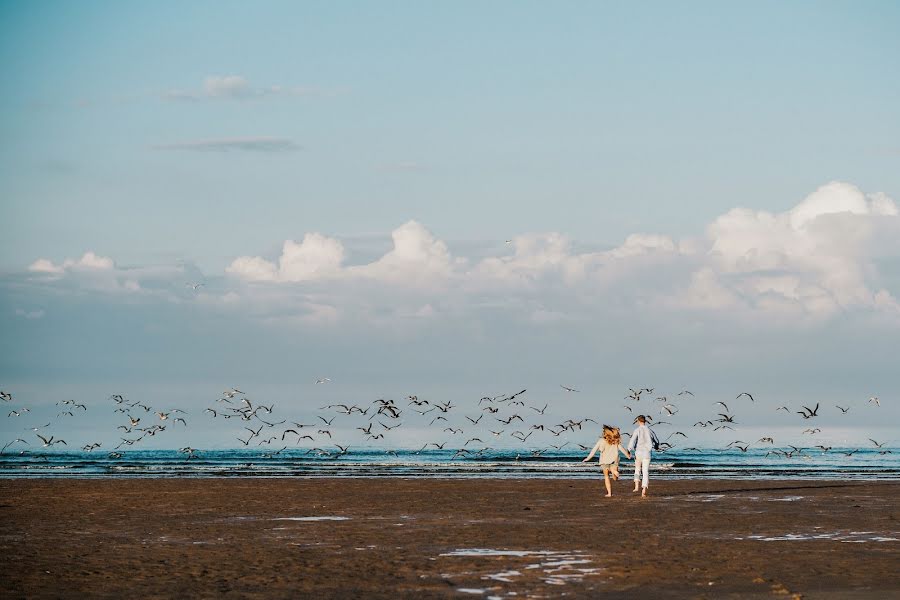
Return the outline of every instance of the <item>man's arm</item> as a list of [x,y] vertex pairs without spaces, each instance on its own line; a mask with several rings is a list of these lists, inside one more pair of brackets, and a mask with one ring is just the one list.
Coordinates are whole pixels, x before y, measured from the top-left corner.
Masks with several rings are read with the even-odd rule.
[[629,444],[627,448],[629,452],[632,451],[635,445],[637,437],[637,434],[639,429],[635,429],[633,433],[630,438]]

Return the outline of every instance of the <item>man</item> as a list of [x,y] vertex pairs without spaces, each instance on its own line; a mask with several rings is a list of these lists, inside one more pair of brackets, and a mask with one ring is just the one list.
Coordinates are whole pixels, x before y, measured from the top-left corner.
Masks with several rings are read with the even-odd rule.
[[646,417],[640,414],[636,419],[638,426],[634,431],[631,437],[627,450],[630,452],[634,450],[635,463],[634,484],[634,488],[633,492],[637,492],[641,483],[642,497],[646,497],[648,492],[649,476],[648,471],[651,455],[651,450],[658,448],[659,444],[658,438],[655,434],[646,424]]

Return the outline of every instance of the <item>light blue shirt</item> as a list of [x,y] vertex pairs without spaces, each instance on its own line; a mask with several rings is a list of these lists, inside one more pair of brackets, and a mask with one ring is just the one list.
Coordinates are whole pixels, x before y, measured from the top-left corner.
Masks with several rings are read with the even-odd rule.
[[634,454],[636,458],[650,458],[651,451],[658,442],[658,438],[650,428],[645,425],[640,425],[634,431],[630,439],[628,447],[628,451],[634,450]]

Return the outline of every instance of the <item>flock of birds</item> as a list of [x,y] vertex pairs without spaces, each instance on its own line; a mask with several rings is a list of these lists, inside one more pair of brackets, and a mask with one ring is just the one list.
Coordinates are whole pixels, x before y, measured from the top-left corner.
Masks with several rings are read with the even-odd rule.
[[[452,458],[478,458],[497,448],[521,448],[515,457],[538,457],[552,450],[574,449],[589,450],[603,422],[590,417],[555,419],[548,403],[536,403],[526,400],[526,389],[507,394],[481,397],[474,405],[465,406],[408,395],[402,402],[384,398],[361,404],[338,403],[325,405],[304,422],[277,417],[274,403],[268,405],[255,401],[238,387],[230,387],[202,411],[203,417],[227,426],[239,447],[265,448],[264,457],[276,456],[290,447],[304,447],[308,455],[337,458],[351,453],[351,445],[401,447],[405,430],[414,429],[433,438],[414,452],[451,451]],[[122,459],[124,450],[140,448],[143,441],[176,429],[188,430],[188,411],[173,407],[159,408],[115,394],[109,397],[108,405],[118,420],[115,445],[106,448],[108,459]],[[668,452],[690,437],[674,423],[684,403],[699,404],[693,392],[684,388],[672,397],[654,394],[654,388],[630,388],[621,409],[635,416],[642,413],[659,435],[665,427],[673,428],[660,443],[659,452]],[[27,446],[53,447],[70,445],[53,432],[58,425],[88,412],[88,405],[71,400],[57,401],[58,411],[55,422],[24,428],[36,437],[18,437],[2,446],[1,455],[11,448],[20,455],[33,454]],[[753,394],[741,391],[734,400],[713,402],[710,418],[699,420],[689,427],[720,432],[736,431],[738,409],[757,404]],[[829,452],[833,447],[822,444],[776,446],[774,436],[764,436],[754,442],[734,440],[723,447],[745,453],[752,447],[767,448],[766,456],[803,457],[807,450]],[[815,406],[779,407],[774,411],[798,416],[803,424],[815,424],[822,408],[818,402]],[[799,435],[813,441],[823,432],[821,427],[807,427]],[[20,418],[32,411],[27,407],[10,408],[7,419]],[[88,441],[80,448],[87,453],[104,448],[104,441]],[[197,449],[187,445],[179,449],[188,460],[199,457]],[[890,454],[883,441],[869,440],[879,454]],[[0,390],[0,401],[14,406],[14,394]],[[581,394],[580,390],[568,385],[560,385],[563,394]],[[872,396],[863,406],[881,407],[880,399]],[[840,415],[846,415],[852,407],[836,405]],[[315,385],[329,385],[331,378],[317,378]],[[701,452],[700,448],[692,446],[678,449]],[[843,452],[851,457],[858,449]]]

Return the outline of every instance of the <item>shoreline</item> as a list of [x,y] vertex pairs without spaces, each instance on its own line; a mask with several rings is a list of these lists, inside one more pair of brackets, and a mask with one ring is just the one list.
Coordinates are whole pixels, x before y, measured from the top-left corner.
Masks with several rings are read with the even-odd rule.
[[630,477],[615,483],[613,498],[603,498],[602,479],[416,478],[276,477],[0,478],[0,545],[9,566],[0,573],[0,590],[4,597],[117,597],[136,593],[155,597],[198,596],[367,598],[478,597],[632,597],[636,591],[657,598],[747,597],[880,598],[900,593],[900,482],[776,481],[722,479],[651,479],[650,498],[632,496]]

